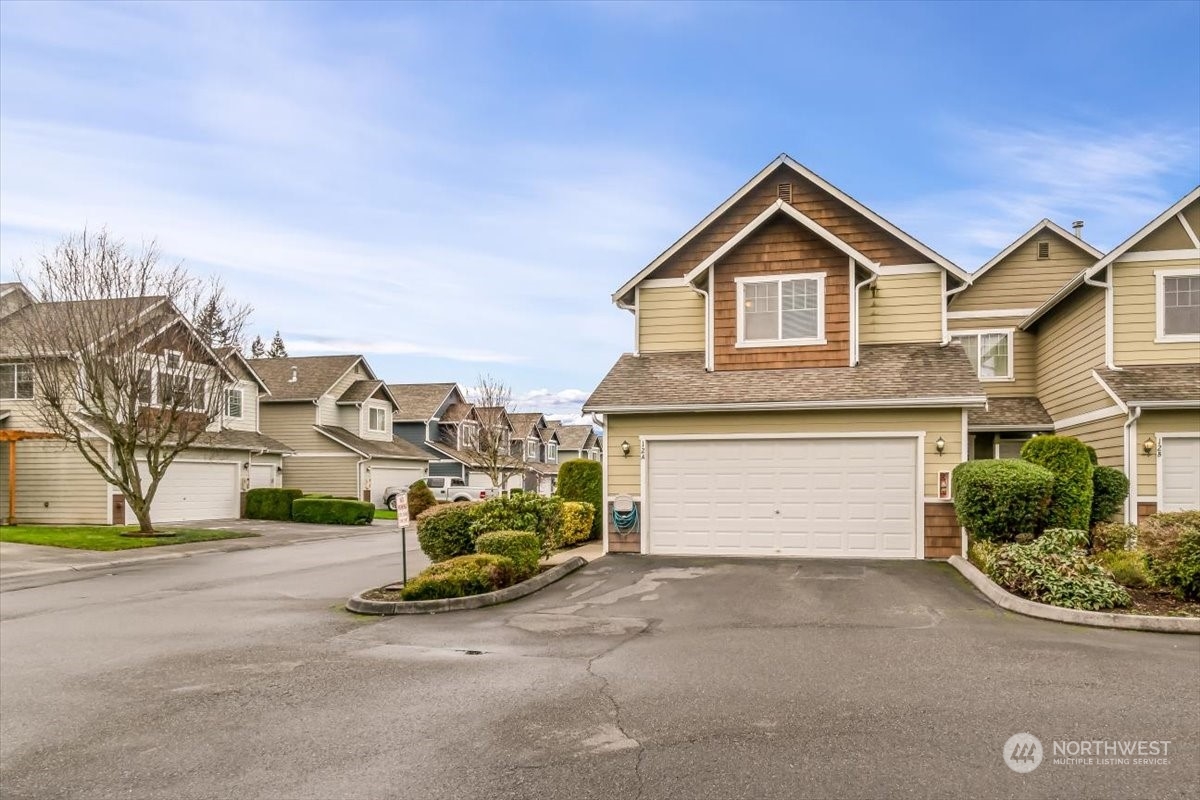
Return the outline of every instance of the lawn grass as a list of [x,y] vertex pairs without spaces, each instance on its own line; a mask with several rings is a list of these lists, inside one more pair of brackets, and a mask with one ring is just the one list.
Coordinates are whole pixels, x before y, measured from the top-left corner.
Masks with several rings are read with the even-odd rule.
[[398,512],[388,509],[379,509],[377,508],[374,515],[374,519],[383,519],[394,520],[397,518],[396,513]]
[[167,529],[161,532],[172,534],[136,538],[119,535],[137,530],[136,526],[69,526],[19,525],[0,527],[0,541],[98,551],[111,551],[258,536],[251,532],[193,529]]

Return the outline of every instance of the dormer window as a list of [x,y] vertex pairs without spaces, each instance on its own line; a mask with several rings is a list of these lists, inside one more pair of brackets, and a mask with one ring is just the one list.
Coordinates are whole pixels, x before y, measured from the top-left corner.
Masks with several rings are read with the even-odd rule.
[[183,355],[180,351],[166,350],[163,356],[165,368],[169,370],[177,370],[182,367],[183,359]]
[[536,461],[538,458],[538,442],[533,439],[527,439],[526,444],[526,460],[531,461]]
[[558,446],[552,442],[546,443],[546,463],[556,463],[558,459]]
[[233,419],[240,419],[243,415],[243,390],[239,388],[226,389],[226,417]]
[[478,425],[473,422],[462,422],[459,428],[459,449],[475,449],[478,444]]
[[737,278],[738,316],[737,347],[788,346],[815,345],[825,344],[824,321],[825,289],[825,273],[802,273],[768,278]]
[[387,410],[383,408],[373,406],[368,408],[367,425],[368,430],[374,432],[386,432],[387,428]]

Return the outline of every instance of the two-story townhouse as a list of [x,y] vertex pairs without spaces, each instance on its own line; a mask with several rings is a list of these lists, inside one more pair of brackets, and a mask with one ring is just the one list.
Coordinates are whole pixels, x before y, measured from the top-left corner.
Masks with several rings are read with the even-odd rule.
[[[178,390],[180,375],[187,375],[189,393],[221,392],[220,412],[199,437],[169,467],[159,483],[152,506],[152,519],[162,523],[239,517],[242,496],[249,487],[275,485],[287,446],[260,432],[258,404],[268,389],[237,350],[212,351],[195,336],[194,330],[163,297],[88,301],[88,310],[75,305],[72,312],[119,320],[142,314],[155,319],[155,333],[140,344],[148,378],[141,407],[152,410],[161,404],[163,392]],[[122,493],[104,480],[73,445],[46,436],[36,411],[39,388],[32,363],[8,341],[0,349],[0,432],[8,440],[9,458],[0,459],[0,512],[6,521],[45,524],[127,524],[135,521]],[[0,326],[23,325],[35,316],[60,314],[62,304],[38,302],[20,283],[0,285]],[[111,443],[98,426],[94,433],[97,447],[113,457]],[[185,350],[204,360],[198,370],[186,361]],[[198,397],[198,405],[208,407],[207,401]]]
[[599,441],[594,428],[590,425],[563,425],[556,421],[548,421],[548,425],[556,431],[559,440],[558,455],[560,463],[579,459],[600,461]]
[[1158,510],[1200,509],[1200,190],[1198,186],[1100,259],[1080,270],[1018,324],[1018,330],[1037,336],[1036,379],[1039,397],[1059,433],[1076,436],[1095,448],[1100,464],[1123,469],[1132,484],[1124,516],[1135,522]]
[[[776,159],[614,293],[613,301],[634,314],[636,351],[622,355],[583,407],[604,416],[605,546],[608,551],[678,554],[943,558],[962,551],[962,536],[951,505],[950,470],[967,457],[968,410],[985,407],[986,396],[962,344],[950,340],[944,297],[968,283],[966,272],[785,154]],[[624,515],[621,529],[613,525],[612,502],[616,497],[633,501],[637,516]]]
[[[973,273],[970,284],[949,295],[946,318],[952,340],[962,342],[988,397],[988,406],[968,411],[968,452],[970,458],[1018,458],[1022,444],[1034,435],[1054,431],[1054,419],[1042,404],[1038,383],[1037,337],[1031,332],[1020,328],[1020,323],[1082,269],[1095,263],[1103,254],[1081,238],[1082,223],[1075,223],[1074,234],[1044,218]],[[1071,400],[1056,387],[1050,387],[1046,399],[1057,412]]]
[[523,482],[523,490],[547,495],[552,494],[557,478],[559,441],[541,412],[512,412],[507,415],[513,428],[512,439],[513,452],[523,455],[525,470]]
[[424,449],[430,456],[429,475],[455,478],[466,481],[469,458],[462,450],[474,442],[478,427],[471,404],[467,402],[459,386],[454,383],[423,383],[419,384],[388,384],[388,389],[398,404],[393,421],[393,431],[396,436]]
[[407,486],[427,473],[430,455],[422,448],[393,434],[393,416],[398,404],[361,355],[336,355],[255,359],[249,363],[271,391],[260,408],[261,428],[267,433],[288,445],[293,451],[283,461],[283,485],[308,491],[359,498],[384,507],[384,490],[390,486]]

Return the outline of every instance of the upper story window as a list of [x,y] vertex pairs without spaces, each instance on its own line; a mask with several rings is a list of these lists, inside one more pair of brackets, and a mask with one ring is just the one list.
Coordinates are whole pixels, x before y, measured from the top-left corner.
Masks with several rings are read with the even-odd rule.
[[33,389],[34,385],[33,370],[32,364],[24,363],[22,364],[0,364],[0,399],[31,399],[34,393]]
[[387,428],[387,418],[388,414],[387,409],[372,406],[367,408],[367,427],[369,431],[376,432],[386,432]]
[[538,444],[537,440],[531,439],[526,439],[526,460],[535,461],[538,459]]
[[825,273],[804,273],[767,278],[740,278],[736,279],[738,300],[738,329],[737,346],[742,347],[825,344],[824,319]]
[[235,419],[239,419],[243,417],[243,390],[239,388],[226,389],[226,416]]
[[1011,380],[1013,376],[1012,371],[1012,331],[979,331],[953,335],[952,340],[962,344],[972,365],[981,381]]
[[1156,271],[1157,289],[1157,338],[1161,341],[1200,341],[1200,274],[1193,269]]
[[558,458],[558,446],[552,442],[546,444],[546,463],[556,463]]
[[181,368],[183,361],[183,355],[180,351],[165,350],[163,357],[165,367],[169,370],[177,370]]
[[459,449],[473,449],[477,447],[478,443],[478,425],[473,422],[462,422],[459,427]]

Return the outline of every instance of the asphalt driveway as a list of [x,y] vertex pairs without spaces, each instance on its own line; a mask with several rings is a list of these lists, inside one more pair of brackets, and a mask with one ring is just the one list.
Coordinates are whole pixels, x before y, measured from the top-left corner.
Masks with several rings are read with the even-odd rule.
[[[1196,708],[1200,707],[1200,637],[1076,628],[1012,615],[988,604],[947,565],[917,562],[771,561],[606,556],[537,595],[504,606],[436,616],[363,619],[330,608],[352,590],[379,580],[385,563],[366,539],[189,559],[151,575],[172,582],[172,592],[127,582],[138,576],[120,576],[93,590],[94,580],[5,594],[3,786],[5,797],[225,797],[304,798],[444,797],[569,798],[1195,797],[1200,790]],[[1050,757],[1054,740],[1166,740],[1169,764],[1055,766]],[[1030,732],[1043,741],[1047,759],[1029,775],[1016,774],[1002,763],[1001,746],[1016,732]],[[292,551],[306,554],[302,570],[253,576],[255,560]],[[314,570],[314,565],[354,543],[366,560]],[[206,580],[190,576],[206,560],[213,565]],[[64,660],[63,652],[92,654],[86,663]],[[80,592],[104,598],[105,606],[76,599]]]

